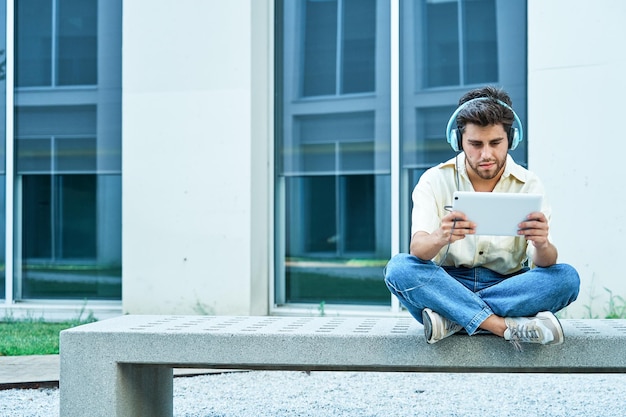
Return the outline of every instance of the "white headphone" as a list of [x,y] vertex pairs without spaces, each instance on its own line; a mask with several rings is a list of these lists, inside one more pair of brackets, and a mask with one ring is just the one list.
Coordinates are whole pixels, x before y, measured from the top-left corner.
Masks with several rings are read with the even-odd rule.
[[460,152],[462,149],[461,141],[462,135],[458,128],[453,128],[456,122],[456,118],[462,109],[472,102],[488,100],[493,100],[512,111],[514,116],[514,124],[517,124],[517,128],[512,126],[510,130],[507,134],[510,150],[514,150],[523,139],[523,130],[521,121],[513,109],[508,105],[502,101],[491,97],[480,97],[468,101],[464,103],[456,109],[450,118],[447,125],[446,134],[447,141],[455,152]]

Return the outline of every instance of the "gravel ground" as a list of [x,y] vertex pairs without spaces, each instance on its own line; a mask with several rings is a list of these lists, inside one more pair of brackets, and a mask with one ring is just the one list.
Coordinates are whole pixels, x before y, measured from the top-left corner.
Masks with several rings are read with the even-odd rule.
[[[477,374],[314,372],[309,374],[302,372],[256,371],[174,378],[174,415],[200,417],[251,417],[374,416],[474,416],[478,417],[497,416],[586,416],[626,416],[626,375],[602,374]],[[13,389],[0,392],[0,416],[23,417],[59,417],[59,389]]]

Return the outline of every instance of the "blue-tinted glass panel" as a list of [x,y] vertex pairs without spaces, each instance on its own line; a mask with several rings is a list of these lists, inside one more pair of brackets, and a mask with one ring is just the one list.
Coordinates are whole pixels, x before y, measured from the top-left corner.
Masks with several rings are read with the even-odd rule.
[[102,175],[98,173],[97,105],[74,106],[21,106],[15,108],[16,158],[16,172],[21,196],[19,222],[16,229],[22,243],[21,254],[21,298],[32,299],[56,298],[71,299],[119,299],[121,295],[121,190],[120,175]]
[[[96,154],[97,142],[95,138],[97,113],[96,106],[84,105],[86,106],[27,106],[15,108],[15,123],[17,139],[15,143],[17,172],[21,174],[31,174],[35,173],[46,174],[53,172],[84,172],[95,173],[97,169]],[[92,132],[93,136],[84,137],[84,132]]]
[[376,0],[344,0],[342,48],[342,69],[341,73],[342,93],[351,93],[370,92],[375,90],[375,66]]
[[305,7],[303,57],[302,88],[302,96],[328,95],[336,94],[337,32],[337,0],[306,0]]
[[340,144],[339,163],[339,168],[342,173],[374,172],[375,166],[376,151],[374,141],[365,141],[361,142],[349,142]]
[[55,147],[54,151],[55,165],[56,172],[64,173],[73,172],[79,173],[84,172],[94,173],[97,169],[97,160],[96,139],[92,137],[64,138],[55,138]]
[[334,172],[336,169],[336,150],[337,148],[335,143],[324,143],[320,144],[303,144],[298,148],[299,160],[298,171],[314,173],[325,173]]
[[58,136],[83,135],[87,132],[95,134],[97,114],[97,107],[94,105],[83,105],[69,106],[60,104],[55,106],[19,106],[15,108],[15,114],[16,136],[20,137],[25,136]]
[[356,175],[352,176],[318,176],[286,178],[287,201],[290,207],[286,210],[288,233],[285,268],[286,292],[286,303],[320,303],[363,304],[389,304],[389,295],[381,277],[384,262],[375,262],[376,259],[360,260],[361,255],[374,253],[377,246],[375,228],[376,208],[376,175]]
[[298,117],[301,141],[304,143],[308,143],[332,141],[346,141],[368,139],[373,138],[374,132],[374,112],[367,111],[365,112],[350,112],[305,116]]
[[[277,30],[277,122],[277,200],[276,299],[278,304],[295,303],[389,304],[390,297],[381,277],[390,252],[389,233],[390,225],[389,82],[376,86],[376,77],[389,73],[389,35],[388,0],[284,0],[276,3],[277,21],[285,24]],[[363,95],[354,93],[376,93]]]
[[15,0],[15,83],[17,87],[42,86],[51,86],[52,80],[52,0]]
[[456,85],[460,83],[459,72],[460,65],[459,57],[458,5],[456,1],[427,1],[425,5],[425,19],[423,23],[425,33],[424,58],[426,71],[424,84],[428,87],[434,87]]
[[[119,299],[121,295],[121,250],[117,242],[104,240],[100,237],[108,232],[104,228],[114,226],[120,228],[121,204],[102,201],[102,193],[108,190],[119,193],[120,176],[101,176],[90,174],[75,175],[26,175],[22,177],[22,253],[21,273],[22,277],[22,294],[23,298],[106,299]],[[99,210],[109,209],[106,216],[117,220],[105,225],[98,225]]]
[[354,253],[373,253],[376,249],[376,238],[375,229],[371,226],[376,223],[375,191],[376,187],[374,175],[349,175],[341,178],[342,193],[344,213],[341,215],[345,219],[342,233],[343,231],[345,250]]
[[52,267],[48,262],[57,259],[73,260],[78,259],[94,259],[96,255],[96,175],[31,175],[23,177],[23,216],[29,220],[22,225],[23,249],[24,257],[36,263],[25,267],[27,275],[35,268],[31,268],[39,261],[48,261],[47,267]]
[[[287,201],[293,204],[293,210],[288,210],[290,225],[289,229],[298,232],[294,239],[290,239],[288,250],[288,256],[299,256],[314,253],[335,253],[337,248],[336,230],[337,222],[336,197],[336,176],[314,176],[289,179],[287,186]],[[294,211],[299,204],[300,213]]]
[[295,130],[293,144],[289,151],[283,150],[285,173],[300,173],[305,172],[319,174],[341,172],[358,169],[372,171],[374,167],[373,155],[374,149],[374,142],[375,116],[374,112],[351,112],[346,113],[300,116],[294,119]]
[[59,232],[57,236],[58,256],[63,259],[95,259],[97,255],[96,239],[97,233],[97,176],[92,174],[84,174],[82,175],[61,175],[57,176],[59,192],[58,201],[60,205],[59,212],[60,221],[58,226]]
[[[53,209],[52,204],[51,192],[52,188],[52,177],[48,175],[39,175],[35,176],[24,176],[22,183],[22,194],[24,197],[22,208],[22,216],[29,220],[22,225],[23,246],[22,249],[25,258],[32,259],[51,259],[53,250],[52,233],[52,221],[51,214]],[[28,263],[24,269],[28,272]]]
[[[21,246],[16,251],[16,293],[16,299],[121,299],[121,101],[121,0],[17,0],[16,5],[16,80],[19,87],[89,86],[88,93],[82,88],[15,90],[16,103],[24,103],[22,95],[28,95],[28,105],[15,106],[16,216],[15,239]],[[105,59],[109,76],[98,80],[98,59]],[[98,40],[98,33],[107,34]]]
[[464,51],[465,83],[470,84],[494,82],[498,82],[498,56],[496,22],[496,7],[495,0],[466,0],[464,3]]
[[433,166],[454,156],[454,152],[447,142],[445,135],[445,127],[455,107],[444,107],[424,108],[415,110],[415,127],[411,131],[416,132],[413,137],[406,135],[402,137],[402,163],[405,168],[412,167],[420,167]]
[[57,43],[58,47],[57,66],[57,85],[92,85],[97,83],[97,30],[98,26],[97,17],[97,0],[58,0],[58,36]]
[[17,171],[21,173],[50,173],[52,170],[52,157],[51,159],[52,146],[50,138],[23,138],[15,142],[16,162]]

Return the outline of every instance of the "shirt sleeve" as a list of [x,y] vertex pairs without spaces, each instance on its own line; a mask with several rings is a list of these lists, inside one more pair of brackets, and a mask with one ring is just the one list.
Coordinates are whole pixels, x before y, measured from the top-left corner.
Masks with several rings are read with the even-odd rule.
[[[445,208],[446,204],[451,204],[451,200],[453,191],[446,180],[447,171],[452,171],[452,175],[454,175],[452,167],[447,168],[440,165],[426,171],[422,176],[412,192],[412,199],[413,205],[411,221],[411,236],[418,231],[423,231],[428,233],[432,233],[440,226],[442,217],[445,215]],[[455,184],[452,179],[452,186]]]

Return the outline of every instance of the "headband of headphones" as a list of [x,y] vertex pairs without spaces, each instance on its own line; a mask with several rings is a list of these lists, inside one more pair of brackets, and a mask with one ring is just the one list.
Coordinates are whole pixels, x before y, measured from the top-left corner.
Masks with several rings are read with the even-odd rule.
[[509,149],[514,150],[523,139],[523,130],[521,121],[513,109],[507,104],[501,100],[490,97],[480,97],[469,100],[458,107],[451,116],[447,124],[446,135],[447,141],[455,152],[460,152],[462,148],[461,141],[462,135],[458,128],[454,128],[458,114],[470,103],[478,101],[491,100],[495,101],[513,112],[514,120],[514,124],[517,124],[517,127],[511,127],[508,137]]

